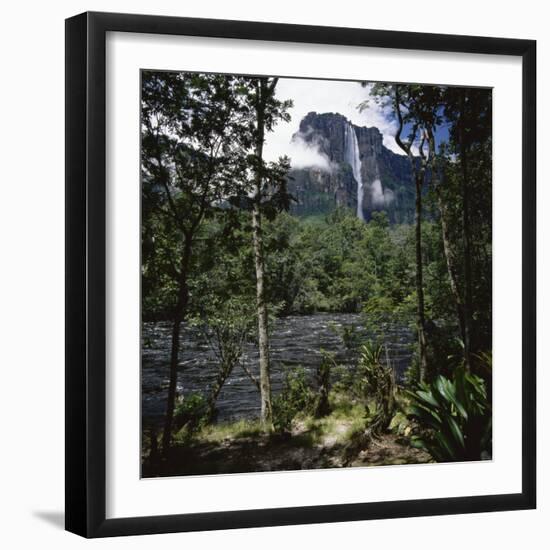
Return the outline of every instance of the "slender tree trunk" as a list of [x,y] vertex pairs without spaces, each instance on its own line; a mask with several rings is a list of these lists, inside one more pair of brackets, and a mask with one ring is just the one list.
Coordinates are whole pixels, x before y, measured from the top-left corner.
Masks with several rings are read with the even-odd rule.
[[427,347],[425,329],[425,311],[424,302],[423,279],[422,244],[421,227],[422,205],[422,193],[423,171],[421,171],[415,176],[416,190],[415,215],[416,267],[417,314],[418,347],[420,364],[419,378],[422,383],[425,380],[427,371]]
[[427,134],[430,152],[432,186],[434,190],[440,215],[440,222],[441,226],[445,260],[452,293],[455,301],[455,305],[459,327],[463,341],[465,340],[465,329],[464,306],[459,284],[459,275],[457,265],[457,261],[451,244],[451,240],[447,221],[448,217],[447,205],[442,197],[436,156],[435,151],[435,140],[432,128],[428,127]]
[[466,92],[462,91],[460,98],[460,113],[459,130],[460,152],[460,160],[462,175],[463,225],[464,251],[464,278],[465,282],[464,317],[464,354],[466,367],[471,369],[472,338],[473,336],[472,323],[472,285],[471,262],[471,249],[470,218],[469,214],[470,206],[467,164],[467,149],[465,139],[465,108]]
[[261,215],[259,205],[254,205],[253,218],[254,254],[255,260],[256,282],[256,296],[258,323],[259,345],[260,377],[261,409],[261,422],[267,426],[271,424],[272,418],[269,351],[268,328],[268,321],[267,308],[265,299],[263,241],[261,223]]
[[[419,370],[419,380],[424,382],[427,371],[427,353],[426,330],[423,283],[422,240],[421,230],[422,210],[422,188],[424,180],[427,160],[423,151],[425,134],[422,138],[420,146],[421,166],[417,165],[411,149],[417,134],[419,123],[414,125],[407,143],[402,142],[401,135],[404,125],[400,104],[400,89],[397,83],[394,87],[395,99],[395,110],[398,121],[398,128],[395,135],[396,143],[408,156],[415,185],[416,195],[415,210],[416,271],[417,317],[416,323],[418,336]],[[433,147],[433,139],[429,146]]]
[[269,354],[268,320],[267,307],[265,297],[264,272],[264,260],[261,207],[262,193],[262,166],[265,125],[264,114],[264,100],[262,92],[265,93],[263,83],[259,83],[259,95],[257,107],[257,138],[255,154],[257,164],[255,178],[255,197],[252,216],[253,238],[256,280],[256,300],[258,323],[260,378],[261,410],[261,421],[264,427],[270,427],[272,422],[272,413]]
[[462,339],[465,341],[465,329],[464,306],[460,290],[458,284],[458,273],[455,256],[450,241],[449,230],[447,222],[447,209],[441,196],[440,190],[436,187],[436,193],[438,206],[440,214],[440,221],[441,225],[445,259],[452,293],[455,301],[456,312]]
[[208,420],[212,420],[214,416],[215,412],[216,403],[219,395],[228,377],[234,368],[225,366],[221,368],[221,369],[211,390],[207,405],[207,411],[206,416]]
[[179,354],[181,325],[185,318],[189,299],[188,280],[188,273],[192,247],[192,240],[188,235],[185,240],[179,276],[178,287],[178,297],[174,315],[172,330],[169,378],[169,382],[165,420],[162,442],[162,450],[165,455],[171,444],[178,372],[177,370]]
[[315,417],[320,418],[327,416],[331,411],[329,402],[331,366],[332,358],[324,355],[321,365],[320,364],[317,371],[318,393],[318,400],[315,412]]

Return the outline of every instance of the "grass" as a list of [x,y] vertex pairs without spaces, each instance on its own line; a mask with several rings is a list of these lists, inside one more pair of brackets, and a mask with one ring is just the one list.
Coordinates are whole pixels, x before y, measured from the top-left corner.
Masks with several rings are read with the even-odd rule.
[[197,439],[208,442],[220,442],[227,439],[253,438],[258,437],[264,433],[260,422],[256,420],[243,420],[245,419],[234,422],[222,423],[208,425],[202,428],[195,436]]
[[321,418],[316,418],[312,415],[302,416],[297,419],[298,424],[303,424],[305,433],[310,434],[313,445],[324,445],[328,442],[332,445],[339,445],[347,443],[359,432],[365,429],[365,410],[364,406],[340,393],[333,393],[330,397],[331,414]]
[[[301,413],[293,420],[293,430],[292,445],[297,446],[311,447],[325,445],[328,441],[331,445],[344,444],[350,440],[365,427],[365,407],[342,393],[333,392],[330,396],[331,414],[321,418],[316,418],[311,414]],[[221,443],[228,440],[251,439],[258,439],[267,434],[259,421],[242,419],[237,421],[206,425],[191,435],[183,430],[174,437],[175,444],[188,444],[191,439],[197,442],[212,443]],[[276,435],[272,433],[268,435]]]
[[291,435],[264,431],[259,420],[242,420],[203,426],[197,431],[186,433],[183,429],[174,439],[174,444],[168,457],[157,463],[147,463],[148,451],[144,450],[144,478],[169,475],[202,475],[218,473],[232,473],[326,468],[426,462],[430,458],[425,453],[399,442],[396,434],[385,434],[376,445],[368,448],[356,447],[368,425],[367,412],[364,405],[345,393],[333,389],[329,398],[331,413],[324,417],[316,419],[312,413],[301,412],[293,421]]

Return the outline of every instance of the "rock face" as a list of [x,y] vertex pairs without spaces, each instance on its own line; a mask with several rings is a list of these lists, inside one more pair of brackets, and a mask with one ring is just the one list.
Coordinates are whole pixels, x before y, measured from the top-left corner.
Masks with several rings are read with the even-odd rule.
[[358,217],[368,220],[374,211],[385,211],[391,223],[409,223],[413,221],[415,193],[409,162],[405,156],[395,154],[383,145],[382,135],[376,127],[359,127],[352,124],[342,115],[334,113],[319,114],[311,111],[301,122],[297,133],[293,136],[293,140],[301,140],[309,147],[316,149],[319,155],[328,161],[321,167],[311,167],[292,170],[290,174],[289,189],[298,202],[291,208],[294,214],[302,216],[328,213],[338,207],[347,207],[357,212]]

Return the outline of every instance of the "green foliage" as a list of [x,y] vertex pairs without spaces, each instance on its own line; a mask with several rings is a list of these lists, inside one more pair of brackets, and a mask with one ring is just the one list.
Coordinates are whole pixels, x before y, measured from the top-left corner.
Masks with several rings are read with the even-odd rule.
[[176,430],[180,430],[184,426],[187,432],[192,432],[200,427],[207,413],[207,401],[203,395],[199,393],[193,393],[183,397],[179,398],[176,404],[174,414],[175,426]]
[[272,400],[273,414],[273,424],[275,432],[282,434],[287,434],[291,432],[292,422],[299,412],[306,412],[312,408],[315,400],[315,396],[308,383],[306,377],[306,372],[302,369],[294,369],[286,373],[281,392]]
[[255,329],[255,309],[253,301],[244,301],[241,296],[224,297],[220,295],[203,295],[201,313],[195,317],[190,319],[190,324],[198,327],[219,361],[221,369],[230,371],[238,364],[241,358],[245,344],[251,339]]
[[[359,221],[352,212],[340,211],[313,223],[282,213],[274,220],[263,225],[266,268],[266,297],[268,304],[277,305],[280,314],[309,314],[319,312],[362,312],[365,328],[371,332],[380,332],[380,327],[389,322],[407,324],[413,318],[415,310],[413,229],[409,226],[389,225],[382,214],[367,223]],[[204,221],[196,246],[190,284],[192,309],[201,311],[204,293],[214,286],[220,297],[239,295],[243,301],[254,301],[254,269],[252,248],[248,238],[249,222],[245,214],[233,213],[230,221],[225,211]],[[426,300],[428,317],[454,319],[453,300],[444,270],[444,260],[441,256],[440,244],[433,229],[433,240],[426,239],[427,276]],[[144,299],[145,314],[169,310],[174,291],[169,278],[151,278],[151,290]],[[358,347],[357,331],[350,327],[339,332],[344,344],[349,349]],[[225,281],[224,288],[219,288],[221,281]]]
[[376,213],[368,223],[361,222],[352,211],[338,209],[329,216],[301,221],[287,214],[283,214],[265,227],[264,237],[266,244],[266,267],[269,300],[274,303],[283,303],[283,313],[347,312],[390,313],[410,313],[412,308],[403,306],[414,289],[414,263],[412,233],[412,227],[389,225],[384,213]]
[[376,425],[376,431],[386,430],[393,416],[395,406],[395,386],[392,368],[382,363],[383,346],[372,342],[368,342],[361,347],[358,369],[358,373],[362,382],[363,392],[367,407],[367,416],[368,420],[371,425]]
[[440,375],[430,384],[420,384],[417,390],[408,392],[411,402],[409,409],[409,416],[420,424],[425,433],[412,439],[415,445],[426,450],[438,461],[478,460],[491,457],[491,408],[488,402],[485,384],[481,378],[468,372],[461,366],[456,369],[452,380]]
[[397,435],[406,437],[410,435],[411,431],[411,423],[407,416],[401,411],[396,412],[391,421],[389,427],[390,430]]
[[246,343],[251,340],[255,329],[255,310],[253,301],[244,301],[238,295],[223,299],[218,294],[211,295],[205,294],[203,298],[201,315],[190,319],[190,325],[197,326],[216,357],[218,363],[216,376],[209,392],[207,418],[210,420],[214,418],[216,401],[227,379],[236,367],[240,364]]
[[319,418],[314,415],[304,415],[304,427],[307,433],[311,438],[312,445],[323,445],[326,438],[330,438],[335,444],[344,445],[354,439],[357,434],[365,430],[365,407],[355,400],[350,398],[349,394],[333,391],[330,396],[330,414]]
[[[254,194],[264,217],[274,219],[278,212],[289,208],[290,197],[285,187],[290,160],[285,157],[268,163],[255,153],[259,133],[256,105],[260,88],[264,91],[262,96],[264,132],[270,132],[280,120],[288,121],[291,101],[281,101],[264,90],[276,82],[272,79],[197,73],[144,71],[142,81],[141,137],[142,203],[142,279],[144,318],[173,318],[175,310],[180,310],[189,300],[184,294],[204,272],[204,257],[199,254],[203,238],[218,246],[223,239],[229,250],[228,240],[238,232],[247,233],[250,242],[250,228],[242,223],[253,206],[250,197]],[[262,189],[257,190],[253,172],[261,173]],[[215,217],[211,227],[219,226],[212,236],[204,225]],[[239,235],[233,246],[243,241],[243,235]]]
[[338,325],[334,323],[331,323],[330,327],[333,332],[340,337],[345,348],[350,352],[354,352],[358,350],[361,344],[362,336],[356,324],[342,325]]
[[493,364],[491,351],[481,351],[481,352],[473,354],[474,363],[473,366],[475,368],[475,372],[481,376],[485,381],[490,383],[492,380],[492,368]]
[[367,341],[361,348],[359,363],[359,367],[365,376],[366,386],[366,390],[369,391],[375,390],[379,387],[378,378],[383,350],[382,345],[376,344],[371,341]]
[[[258,108],[262,103],[265,132],[271,131],[279,121],[288,121],[291,101],[281,101],[273,93],[275,79],[222,75],[144,71],[142,82],[141,150],[142,156],[142,299],[144,319],[172,318],[178,308],[186,323],[200,328],[219,360],[219,373],[210,396],[192,395],[180,401],[176,411],[177,426],[199,426],[230,372],[241,361],[244,344],[256,337],[254,252],[251,241],[251,211],[255,206],[261,212],[267,305],[272,316],[322,312],[361,312],[361,323],[372,340],[360,348],[360,336],[354,326],[336,329],[346,349],[359,354],[356,372],[345,371],[337,384],[367,407],[369,419],[387,426],[395,410],[393,373],[386,354],[392,324],[406,325],[412,322],[417,308],[415,242],[412,214],[397,225],[391,209],[373,214],[366,224],[350,209],[336,207],[336,200],[326,194],[316,197],[320,208],[301,220],[287,213],[291,200],[287,187],[289,159],[265,163],[257,147],[264,138],[258,124]],[[491,94],[481,90],[400,84],[399,100],[405,124],[403,131],[434,130],[444,121],[449,129],[448,143],[440,144],[436,163],[423,191],[422,256],[429,383],[411,393],[413,415],[426,431],[419,440],[439,460],[490,453],[491,356],[479,351],[491,349],[492,302],[491,193]],[[290,372],[273,404],[275,430],[288,433],[297,414],[315,405],[315,395],[307,383],[304,372]],[[471,314],[473,327],[472,374],[454,369],[462,353],[456,297],[450,284],[448,258],[454,259],[458,296],[471,295]],[[328,414],[330,377],[336,378],[333,360],[325,356],[318,372],[318,415]],[[372,99],[393,108],[395,85],[377,83],[372,88]],[[382,173],[383,184],[397,197],[414,195],[414,186],[405,181],[388,181]],[[414,387],[418,378],[418,363],[415,356],[408,371],[408,383]],[[468,225],[464,225],[465,185],[470,196]],[[442,211],[448,226],[448,242],[443,239]],[[469,231],[470,253],[466,258],[464,236]],[[469,264],[471,275],[467,282],[465,264]]]
[[382,345],[368,341],[361,347],[358,366],[358,372],[364,384],[364,394],[368,399],[373,398],[378,401],[386,399],[392,388],[392,372],[391,368],[383,364],[382,359],[384,350]]
[[414,388],[417,386],[420,376],[420,368],[418,356],[416,349],[411,358],[411,362],[406,369],[404,375],[404,383],[405,387],[410,388]]
[[315,408],[315,416],[319,418],[330,414],[329,394],[331,387],[331,370],[336,365],[334,357],[334,354],[321,349],[322,360],[317,369],[316,377],[318,389]]
[[253,438],[261,435],[264,431],[261,422],[252,420],[242,419],[237,421],[212,424],[202,426],[200,432],[196,433],[196,437],[203,441],[220,443],[227,439]]

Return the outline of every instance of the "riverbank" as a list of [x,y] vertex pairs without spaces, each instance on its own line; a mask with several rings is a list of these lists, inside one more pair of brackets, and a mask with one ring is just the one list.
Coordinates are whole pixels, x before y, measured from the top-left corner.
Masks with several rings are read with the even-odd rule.
[[341,397],[334,397],[331,414],[323,418],[315,418],[310,415],[298,415],[289,434],[264,433],[257,421],[244,420],[206,426],[191,436],[185,432],[177,435],[168,456],[163,459],[150,454],[150,440],[144,440],[142,477],[221,474],[267,471],[273,471],[411,464],[431,462],[432,458],[425,452],[411,446],[406,436],[390,431],[366,442],[362,436],[368,427],[363,406]]
[[[340,367],[352,369],[357,360],[356,356],[344,343],[341,335],[344,329],[361,341],[375,338],[376,334],[365,329],[363,315],[345,313],[319,314],[280,317],[274,320],[270,340],[271,386],[275,395],[281,390],[286,373],[296,367],[303,368],[312,380],[323,359],[322,351],[332,353],[336,362]],[[172,327],[170,323],[144,323],[141,378],[142,398],[142,414],[144,425],[148,427],[153,424],[161,425],[166,405]],[[213,384],[218,372],[219,359],[198,331],[191,326],[181,330],[181,346],[178,369],[178,395],[187,396],[196,393],[202,393]],[[235,368],[228,378],[216,402],[217,420],[222,423],[233,422],[243,419],[253,419],[259,416],[260,401],[257,388],[242,368]],[[408,322],[404,321],[400,324],[384,325],[385,354],[395,371],[396,379],[399,383],[411,361],[414,338]],[[257,346],[253,341],[245,346],[242,362],[255,377],[259,376],[259,358]]]

